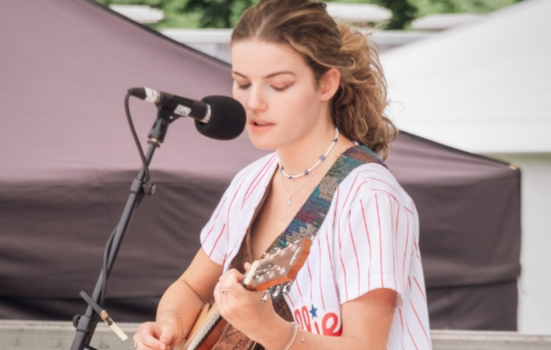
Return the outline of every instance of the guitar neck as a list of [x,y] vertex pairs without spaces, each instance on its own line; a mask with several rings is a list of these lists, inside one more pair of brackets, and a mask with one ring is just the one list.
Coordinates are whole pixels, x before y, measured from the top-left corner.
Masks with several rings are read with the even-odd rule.
[[188,350],[198,350],[205,341],[208,338],[212,331],[219,323],[222,319],[221,315],[215,304],[209,312],[206,319],[195,333],[190,335],[189,341],[185,343],[183,349]]

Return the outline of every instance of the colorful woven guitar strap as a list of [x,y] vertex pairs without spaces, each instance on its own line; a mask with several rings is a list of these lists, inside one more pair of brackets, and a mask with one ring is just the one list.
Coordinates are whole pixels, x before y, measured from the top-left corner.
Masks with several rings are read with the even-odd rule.
[[[285,248],[289,242],[293,242],[305,238],[314,239],[328,212],[334,195],[338,186],[354,169],[363,164],[370,163],[377,163],[386,166],[375,153],[365,146],[355,146],[342,153],[299,211],[286,229],[271,249],[270,253],[274,253],[277,248]],[[277,287],[273,287],[271,291],[275,300],[279,297],[278,293],[274,293]]]

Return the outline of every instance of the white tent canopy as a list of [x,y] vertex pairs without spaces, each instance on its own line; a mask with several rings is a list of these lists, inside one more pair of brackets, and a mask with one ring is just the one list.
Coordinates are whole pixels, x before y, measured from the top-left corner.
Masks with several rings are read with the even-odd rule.
[[399,128],[448,145],[473,152],[490,154],[520,166],[522,173],[522,230],[521,259],[522,269],[519,292],[518,328],[521,332],[551,334],[551,278],[549,272],[551,261],[549,250],[551,243],[551,228],[549,221],[551,186],[551,0],[529,0],[494,13],[478,23],[448,31],[431,38],[386,52],[381,57],[389,87],[390,106],[387,110]]
[[551,35],[551,0],[532,0],[526,1],[497,12],[474,24],[446,32],[433,38],[387,52],[381,58],[388,81],[391,104],[388,111],[390,115],[401,129],[453,146],[470,151],[486,153],[551,152]]

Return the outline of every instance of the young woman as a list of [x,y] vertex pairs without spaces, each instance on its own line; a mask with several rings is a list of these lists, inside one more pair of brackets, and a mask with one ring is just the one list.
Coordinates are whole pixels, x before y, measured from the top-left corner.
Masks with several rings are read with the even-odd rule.
[[368,46],[366,38],[344,26],[338,26],[327,13],[323,4],[304,0],[263,0],[246,12],[232,35],[233,95],[247,110],[247,131],[253,144],[260,149],[276,149],[274,153],[259,160],[244,169],[235,177],[201,234],[202,247],[187,270],[165,293],[159,305],[156,322],[143,323],[134,337],[136,349],[171,349],[181,344],[205,303],[216,303],[224,319],[249,342],[238,337],[227,349],[249,349],[256,343],[269,350],[344,349],[431,349],[423,275],[418,244],[418,218],[414,204],[384,165],[374,162],[358,166],[338,186],[326,217],[315,238],[305,265],[299,272],[289,294],[275,303],[261,301],[263,294],[246,290],[241,284],[248,263],[260,258],[285,229],[341,154],[351,148],[364,145],[384,158],[396,130],[384,114],[386,103],[386,87],[376,53]]

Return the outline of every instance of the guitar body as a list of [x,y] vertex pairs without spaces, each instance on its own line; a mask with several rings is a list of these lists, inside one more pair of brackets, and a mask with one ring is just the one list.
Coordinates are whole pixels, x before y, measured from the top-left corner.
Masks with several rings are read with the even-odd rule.
[[[268,254],[262,259],[255,261],[247,272],[242,283],[243,287],[252,291],[267,291],[262,301],[265,301],[271,297],[278,297],[282,294],[288,292],[290,285],[303,265],[309,253],[311,243],[311,239],[300,239],[294,242],[288,243],[286,247],[277,250],[271,254]],[[178,346],[178,349],[189,350],[211,350],[216,344],[220,338],[227,323],[221,316],[215,304],[211,306],[207,304],[203,308],[198,317],[183,346]]]
[[197,350],[211,350],[221,337],[223,331],[227,324],[227,320],[226,322],[225,319],[221,318],[221,319],[208,335],[204,342],[200,346]]
[[187,350],[211,350],[219,339],[227,323],[227,321],[221,317],[217,309],[216,304],[212,305],[206,304],[199,315],[182,349]]

